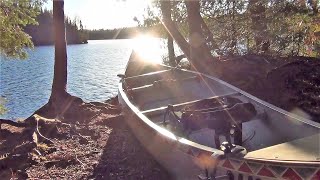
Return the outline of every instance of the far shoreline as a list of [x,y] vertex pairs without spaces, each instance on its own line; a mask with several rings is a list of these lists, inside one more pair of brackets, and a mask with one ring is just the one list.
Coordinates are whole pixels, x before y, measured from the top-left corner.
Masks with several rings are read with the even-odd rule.
[[[87,42],[79,43],[67,43],[67,45],[76,45],[89,44],[88,40],[89,41],[98,41],[102,40],[100,41],[105,40],[125,40],[134,39],[138,36],[140,35],[138,35],[136,36],[131,37],[115,38],[99,39],[88,39]],[[54,44],[53,42],[52,44],[50,43],[46,44],[34,44],[35,47],[48,46],[53,46]],[[163,39],[164,37],[155,36],[151,36],[151,38],[161,38]]]

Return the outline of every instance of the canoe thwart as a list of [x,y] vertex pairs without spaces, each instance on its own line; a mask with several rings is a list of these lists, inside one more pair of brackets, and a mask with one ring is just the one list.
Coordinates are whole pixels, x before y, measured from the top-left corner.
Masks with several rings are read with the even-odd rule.
[[[190,101],[182,103],[173,104],[173,106],[175,110],[176,111],[181,109],[188,105],[196,104],[204,100],[210,100],[222,98],[227,97],[238,96],[242,95],[241,94],[237,92],[227,94],[218,96],[213,96],[209,98],[196,100],[192,101]],[[143,114],[150,116],[158,115],[164,113],[167,107],[168,106],[165,106],[161,107],[153,109],[142,111]]]

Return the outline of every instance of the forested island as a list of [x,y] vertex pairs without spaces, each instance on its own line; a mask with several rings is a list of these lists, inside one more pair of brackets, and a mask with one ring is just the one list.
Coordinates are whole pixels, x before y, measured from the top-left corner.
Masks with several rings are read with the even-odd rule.
[[[54,43],[53,21],[53,16],[52,11],[46,10],[41,10],[39,15],[36,18],[37,23],[38,21],[38,25],[27,25],[24,30],[25,32],[31,36],[31,39],[35,46],[46,45],[53,45]],[[80,20],[76,18],[72,21],[69,17],[65,17],[66,37],[68,45],[69,44],[82,44],[87,43],[88,38],[88,34],[87,33],[84,29],[81,20]]]
[[156,24],[156,25],[148,27],[129,27],[114,29],[108,29],[90,30],[86,30],[86,31],[88,35],[88,39],[91,40],[111,39],[126,39],[133,38],[139,34],[149,34],[155,37],[165,37],[166,34],[163,26],[159,24]]

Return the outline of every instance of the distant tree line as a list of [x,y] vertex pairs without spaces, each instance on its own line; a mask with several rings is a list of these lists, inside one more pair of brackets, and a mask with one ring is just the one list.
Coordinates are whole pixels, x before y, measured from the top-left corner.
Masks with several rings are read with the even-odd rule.
[[164,37],[165,35],[163,26],[159,24],[149,27],[128,27],[116,29],[108,29],[90,30],[86,30],[86,31],[88,35],[88,39],[92,40],[111,39],[126,39],[133,38],[138,35],[141,34],[148,34],[155,37]]
[[[53,18],[52,11],[46,10],[41,10],[40,14],[36,17],[36,21],[38,22],[38,25],[27,25],[24,29],[25,32],[31,36],[31,39],[35,46],[44,45],[50,45],[54,44],[53,20]],[[88,34],[87,33],[84,29],[81,21],[77,17],[73,20],[67,17],[65,17],[66,35],[67,43],[70,44],[78,44],[87,43],[88,38]]]

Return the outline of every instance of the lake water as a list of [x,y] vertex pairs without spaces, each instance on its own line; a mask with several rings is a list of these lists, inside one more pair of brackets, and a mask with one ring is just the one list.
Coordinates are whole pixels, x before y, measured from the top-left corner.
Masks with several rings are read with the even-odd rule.
[[[117,94],[117,84],[119,79],[116,75],[120,73],[124,73],[125,67],[128,60],[133,49],[140,49],[158,56],[157,59],[161,58],[160,55],[165,53],[162,40],[153,38],[147,42],[130,39],[124,40],[111,40],[89,41],[88,44],[74,45],[67,46],[68,60],[68,80],[67,91],[71,94],[79,97],[86,101],[104,101]],[[25,118],[29,116],[48,101],[50,95],[53,76],[54,50],[54,46],[40,46],[29,52],[29,58],[26,60],[10,60],[2,57],[0,61],[0,96],[6,99],[5,106],[7,110],[6,114],[0,115],[0,118],[14,119],[21,118]]]

